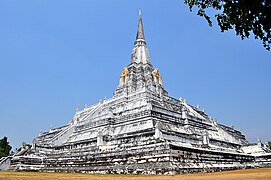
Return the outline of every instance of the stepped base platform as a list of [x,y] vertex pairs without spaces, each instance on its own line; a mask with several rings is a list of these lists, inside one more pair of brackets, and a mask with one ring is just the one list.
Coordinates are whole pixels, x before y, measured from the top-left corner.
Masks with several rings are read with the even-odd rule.
[[240,169],[254,168],[258,165],[254,156],[241,153],[237,153],[212,150],[207,148],[182,146],[177,143],[173,143],[154,140],[153,141],[143,142],[139,145],[122,148],[118,148],[107,150],[102,150],[97,147],[95,152],[92,147],[81,149],[80,148],[67,151],[59,150],[52,151],[47,157],[41,158],[42,157],[24,158],[23,156],[12,160],[12,165],[11,169],[21,171],[32,171],[55,172],[75,172],[101,174],[182,174],[187,173],[210,172]]

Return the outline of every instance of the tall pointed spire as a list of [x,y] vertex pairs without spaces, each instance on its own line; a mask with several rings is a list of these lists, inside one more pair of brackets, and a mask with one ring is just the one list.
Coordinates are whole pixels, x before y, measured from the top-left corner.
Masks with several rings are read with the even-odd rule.
[[144,37],[144,33],[142,19],[142,14],[140,9],[139,11],[139,15],[138,28],[137,33],[136,40],[135,44],[137,44],[139,43],[137,42],[142,42],[140,43],[139,44],[143,44],[142,43],[146,45],[145,39]]
[[144,33],[143,29],[142,16],[141,10],[139,10],[139,17],[138,26],[137,35],[136,39],[138,40],[139,39],[143,39],[144,41]]
[[139,11],[139,15],[138,26],[136,40],[134,44],[134,46],[131,59],[131,63],[139,63],[146,64],[150,63],[150,59],[144,36],[143,26],[142,19],[142,15],[140,9]]
[[114,94],[115,97],[123,95],[127,96],[128,93],[141,92],[141,90],[146,91],[151,91],[159,96],[166,95],[167,97],[167,92],[164,88],[162,82],[162,77],[158,69],[154,69],[151,63],[148,49],[145,40],[143,28],[142,17],[141,11],[139,9],[139,15],[137,32],[136,39],[132,52],[130,64],[124,68],[120,76],[119,84]]

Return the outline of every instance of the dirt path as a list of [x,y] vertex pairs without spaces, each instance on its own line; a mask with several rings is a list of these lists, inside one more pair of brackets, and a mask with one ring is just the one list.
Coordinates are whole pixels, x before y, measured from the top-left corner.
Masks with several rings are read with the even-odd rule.
[[152,180],[244,180],[271,180],[271,168],[261,168],[263,169],[258,169],[240,170],[223,172],[211,173],[197,174],[175,175],[117,175],[93,175],[89,174],[69,173],[50,173],[28,172],[14,172],[0,171],[0,180],[145,180],[143,179]]

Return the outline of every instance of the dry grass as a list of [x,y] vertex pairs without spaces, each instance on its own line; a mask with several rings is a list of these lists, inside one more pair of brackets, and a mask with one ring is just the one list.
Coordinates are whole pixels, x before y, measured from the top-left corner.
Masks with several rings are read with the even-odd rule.
[[211,173],[196,174],[176,175],[93,175],[89,174],[69,173],[51,173],[29,172],[16,172],[0,171],[0,180],[67,180],[124,180],[139,180],[143,179],[154,180],[218,180],[239,180],[243,179],[248,180],[271,180],[271,168],[261,168],[263,169],[258,169],[240,170],[223,172]]

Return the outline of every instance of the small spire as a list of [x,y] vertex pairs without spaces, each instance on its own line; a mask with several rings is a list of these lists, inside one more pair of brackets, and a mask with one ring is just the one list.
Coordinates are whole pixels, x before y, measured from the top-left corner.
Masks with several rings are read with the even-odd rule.
[[135,43],[139,41],[143,41],[145,43],[144,33],[142,19],[142,13],[140,9],[139,10],[139,15],[138,28],[137,32],[136,41]]

